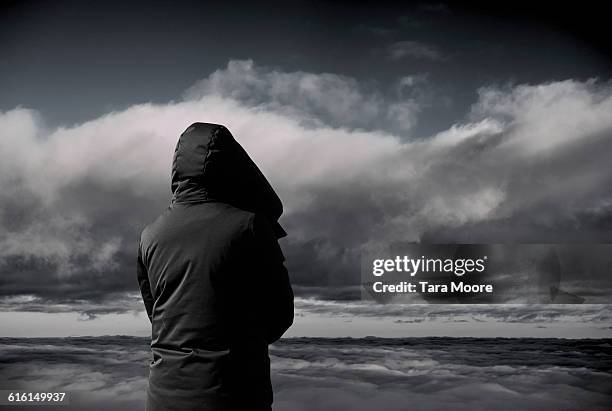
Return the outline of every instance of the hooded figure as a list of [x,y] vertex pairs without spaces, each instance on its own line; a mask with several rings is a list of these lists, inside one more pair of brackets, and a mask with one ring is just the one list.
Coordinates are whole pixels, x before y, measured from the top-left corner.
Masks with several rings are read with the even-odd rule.
[[174,155],[172,170],[172,202],[166,211],[141,232],[138,254],[138,281],[147,313],[152,324],[151,349],[154,357],[150,363],[146,410],[270,410],[272,401],[268,345],[279,339],[293,322],[293,293],[277,239],[287,235],[277,221],[283,211],[281,201],[261,172],[224,126],[205,123],[194,123],[180,136]]

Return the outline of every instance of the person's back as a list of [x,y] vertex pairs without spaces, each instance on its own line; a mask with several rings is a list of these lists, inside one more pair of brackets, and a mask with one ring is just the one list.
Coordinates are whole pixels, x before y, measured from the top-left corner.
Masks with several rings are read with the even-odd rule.
[[173,161],[172,180],[173,201],[170,207],[154,222],[145,228],[141,234],[138,259],[138,279],[146,308],[152,323],[152,352],[146,410],[189,410],[270,409],[272,401],[268,345],[278,339],[293,321],[293,295],[277,238],[285,234],[277,221],[282,211],[280,201],[263,176],[224,126],[196,122],[181,135]]

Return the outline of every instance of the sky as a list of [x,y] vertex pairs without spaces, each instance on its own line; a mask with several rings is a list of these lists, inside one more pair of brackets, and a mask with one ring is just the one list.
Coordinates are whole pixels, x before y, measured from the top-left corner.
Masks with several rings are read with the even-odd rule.
[[388,3],[296,2],[270,3],[265,7],[244,2],[207,5],[194,2],[8,2],[3,2],[0,17],[0,311],[2,336],[134,334],[150,333],[135,279],[135,253],[139,231],[170,203],[170,158],[180,133],[195,121],[225,124],[263,170],[283,201],[285,212],[280,221],[290,235],[281,242],[297,298],[293,336],[435,335],[486,336],[611,336],[612,322],[609,305],[555,306],[380,306],[359,300],[359,253],[364,243],[398,241],[465,243],[612,243],[612,166],[609,160],[612,143],[612,61],[609,46],[603,43],[603,18],[596,8],[548,8],[520,3],[495,10],[483,4],[417,3],[399,6]]

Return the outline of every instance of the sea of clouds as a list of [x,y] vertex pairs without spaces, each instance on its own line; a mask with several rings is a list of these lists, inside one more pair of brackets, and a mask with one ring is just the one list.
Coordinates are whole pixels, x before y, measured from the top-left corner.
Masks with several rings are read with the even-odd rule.
[[[282,340],[270,348],[276,411],[370,410],[393,411],[454,409],[470,411],[527,410],[608,410],[612,404],[612,340],[600,340],[453,338],[418,338],[384,339],[371,337],[355,339],[294,338]],[[150,353],[147,338],[110,336],[97,338],[89,337],[29,339],[0,338],[0,389],[65,391],[71,394],[71,404],[64,409],[111,410],[115,411],[143,409]]]

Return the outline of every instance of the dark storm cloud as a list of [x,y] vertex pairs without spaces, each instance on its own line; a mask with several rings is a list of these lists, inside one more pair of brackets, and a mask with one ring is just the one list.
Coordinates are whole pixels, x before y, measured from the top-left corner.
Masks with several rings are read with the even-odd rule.
[[76,312],[80,314],[79,320],[92,320],[103,314],[137,312],[142,311],[142,300],[139,292],[117,292],[105,291],[104,286],[108,287],[108,284],[101,284],[102,290],[95,293],[89,290],[87,295],[79,295],[83,290],[64,291],[64,295],[51,294],[50,296],[41,291],[10,297],[5,297],[0,300],[0,311],[42,312],[49,313],[67,313]]
[[580,305],[574,304],[557,304],[553,305],[533,304],[452,304],[448,305],[414,304],[409,305],[398,303],[379,304],[367,301],[323,301],[313,298],[302,298],[296,301],[296,308],[303,313],[342,317],[378,317],[399,318],[406,323],[415,322],[485,322],[490,321],[502,323],[558,324],[583,323],[594,324],[604,327],[609,325],[612,321],[612,309],[611,305],[589,304]]
[[[163,210],[164,202],[134,192],[120,183],[112,188],[86,178],[81,181],[61,188],[51,207],[32,193],[5,192],[10,198],[2,197],[4,207],[2,214],[4,223],[2,235],[4,250],[0,266],[0,292],[3,296],[24,295],[36,296],[36,302],[32,301],[21,308],[27,311],[53,311],[54,304],[79,307],[79,311],[88,314],[126,309],[124,294],[134,289],[133,276],[134,256],[130,245],[137,241],[138,222],[143,218],[153,218],[155,211]],[[146,201],[151,205],[151,209],[141,210],[137,207],[111,207],[111,203],[136,205]],[[161,192],[158,199],[164,199]],[[27,200],[20,204],[22,198]]]
[[[559,242],[610,241],[610,215],[612,171],[609,167],[612,91],[607,82],[570,80],[531,85],[481,87],[478,99],[461,122],[428,138],[407,140],[393,133],[384,119],[391,115],[408,129],[418,114],[419,100],[400,103],[348,76],[266,68],[248,60],[231,62],[192,87],[183,100],[164,104],[140,104],[71,127],[45,128],[36,112],[20,108],[0,113],[0,179],[2,202],[0,213],[0,267],[4,309],[10,309],[12,301],[21,301],[12,307],[26,310],[59,301],[93,315],[104,301],[136,289],[133,259],[141,227],[164,209],[169,200],[170,160],[177,137],[192,121],[208,121],[226,124],[266,173],[286,206],[282,221],[290,235],[283,243],[293,282],[300,295],[342,299],[358,298],[354,290],[359,281],[359,254],[362,244],[394,241],[541,242],[553,237]],[[358,127],[362,118],[368,118],[369,130]]]
[[[306,410],[311,411],[335,409],[368,410],[435,410],[443,408],[496,411],[505,410],[609,409],[612,363],[609,340],[442,338],[419,338],[385,339],[371,337],[359,339],[344,338],[328,339],[305,338],[285,339],[270,347],[273,383],[275,394],[274,409],[279,410]],[[147,338],[107,336],[99,337],[23,339],[19,338],[0,338],[0,386],[14,389],[66,391],[72,395],[72,404],[65,409],[120,410],[141,409],[144,403],[147,369],[150,354]]]

